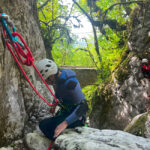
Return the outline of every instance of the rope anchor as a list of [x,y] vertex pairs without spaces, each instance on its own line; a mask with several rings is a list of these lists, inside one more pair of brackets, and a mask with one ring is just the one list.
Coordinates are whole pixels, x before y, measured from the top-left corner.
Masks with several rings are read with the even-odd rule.
[[[55,96],[50,88],[44,79],[41,74],[38,70],[33,62],[34,62],[34,59],[32,53],[22,37],[16,30],[14,26],[12,21],[10,20],[9,16],[4,13],[1,13],[0,16],[0,21],[2,25],[2,31],[3,39],[2,37],[3,43],[3,44],[7,46],[8,49],[12,55],[20,69],[26,79],[32,88],[40,98],[44,100],[49,106],[54,106],[56,108],[57,105],[59,101],[58,100]],[[42,96],[39,93],[35,88],[29,79],[24,70],[22,66],[22,65],[31,66],[33,67],[40,77],[50,92],[53,97],[55,101],[55,103],[51,104]],[[9,30],[9,26],[11,26],[13,32],[11,32],[10,28]],[[14,51],[12,49],[13,47]],[[19,41],[18,39],[19,37]],[[14,52],[15,50],[15,54]]]

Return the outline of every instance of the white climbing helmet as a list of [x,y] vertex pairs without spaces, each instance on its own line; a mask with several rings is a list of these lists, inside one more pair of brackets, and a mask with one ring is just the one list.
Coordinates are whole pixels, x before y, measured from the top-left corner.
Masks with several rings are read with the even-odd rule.
[[51,75],[55,75],[58,71],[58,68],[54,61],[53,61],[49,59],[45,59],[47,58],[40,60],[36,65],[37,68],[45,80]]
[[148,63],[148,59],[144,58],[143,60],[142,58],[142,63]]

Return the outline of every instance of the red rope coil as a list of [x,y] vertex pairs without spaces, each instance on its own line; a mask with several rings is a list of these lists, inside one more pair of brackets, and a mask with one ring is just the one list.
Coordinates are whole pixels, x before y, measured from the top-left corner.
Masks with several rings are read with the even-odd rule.
[[[4,36],[6,41],[6,45],[11,53],[12,55],[19,67],[24,76],[32,88],[40,98],[44,100],[47,104],[51,106],[55,106],[56,108],[56,104],[57,105],[59,101],[58,100],[55,96],[50,88],[38,70],[33,62],[34,60],[34,59],[30,50],[22,37],[19,33],[15,32],[12,33],[12,36],[16,37],[17,36],[21,41],[23,45],[24,49],[22,47],[17,41],[15,42],[9,41],[11,40],[7,38],[7,34],[4,28],[3,27]],[[29,79],[24,70],[21,64],[29,66],[33,66],[33,67],[40,77],[48,89],[55,100],[55,103],[54,104],[50,104],[44,97],[39,94],[39,93],[35,88]],[[17,55],[17,56],[16,56],[11,47],[13,47]],[[27,50],[26,54],[25,51],[25,50]],[[18,56],[18,58],[16,57]]]

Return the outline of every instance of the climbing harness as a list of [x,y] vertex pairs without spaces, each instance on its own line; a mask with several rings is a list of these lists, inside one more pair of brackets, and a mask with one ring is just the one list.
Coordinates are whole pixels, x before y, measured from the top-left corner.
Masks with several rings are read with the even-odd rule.
[[[0,19],[2,26],[2,34],[3,34],[2,38],[4,46],[6,45],[8,49],[12,55],[19,67],[24,76],[32,88],[40,98],[44,100],[49,106],[54,106],[56,108],[57,105],[59,101],[58,100],[55,96],[50,88],[44,79],[41,74],[36,67],[34,63],[33,64],[34,59],[30,50],[22,37],[16,30],[12,22],[9,18],[5,13],[1,13],[0,15]],[[50,92],[53,97],[55,101],[55,103],[51,104],[42,96],[39,93],[35,88],[29,79],[24,70],[22,66],[23,65],[29,66],[33,66],[33,67],[40,77]],[[11,30],[9,28],[9,26],[12,27],[12,33]],[[14,51],[12,49],[13,47]],[[19,38],[20,40],[17,39]]]

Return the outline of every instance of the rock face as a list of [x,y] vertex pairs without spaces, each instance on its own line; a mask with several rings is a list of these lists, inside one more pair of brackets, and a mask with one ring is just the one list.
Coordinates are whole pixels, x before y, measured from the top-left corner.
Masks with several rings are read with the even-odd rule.
[[[127,57],[127,58],[115,73],[111,83],[101,90],[102,92],[100,96],[95,100],[91,117],[91,126],[94,127],[100,128],[123,129],[133,117],[145,111],[145,104],[148,91],[150,88],[150,83],[147,79],[143,79],[140,68],[140,61],[139,56],[143,57],[147,57],[146,52],[149,52],[150,45],[149,44],[150,8],[150,1],[146,6],[146,10],[139,11],[136,18],[139,20],[133,20],[134,27],[129,38],[130,49],[133,53]],[[4,48],[1,39],[0,41],[0,114],[0,147],[5,145],[13,140],[25,136],[23,135],[37,129],[36,128],[37,123],[48,113],[48,107],[33,91],[22,75],[10,53],[7,48]],[[94,148],[94,150],[99,149],[117,150],[118,149],[134,149],[138,150],[142,149],[146,150],[150,150],[150,140],[142,138],[126,133],[120,131],[102,130],[103,131],[87,128],[78,128],[74,131],[68,130],[68,134],[62,134],[56,141],[55,147],[62,150],[68,150],[79,149],[86,150]],[[32,51],[35,60],[45,57],[45,50],[36,18],[37,14],[36,13],[35,0],[0,0],[0,10],[8,14],[13,21],[17,30],[23,37]],[[40,93],[50,100],[50,96],[45,90],[43,85],[35,80],[35,75],[33,69],[23,66],[30,79]],[[36,150],[36,141],[39,145],[38,136],[30,134],[29,141],[34,141],[33,146]],[[146,125],[148,129],[147,132],[150,133],[150,122],[147,120]],[[40,149],[44,149],[41,144],[39,144]],[[29,148],[32,148],[30,144]],[[144,52],[145,55],[141,54]]]
[[150,27],[149,29],[150,23],[150,19],[149,21],[150,13],[150,1],[148,0],[145,1],[145,7],[144,5],[140,7],[141,6],[136,7],[136,8],[132,14],[131,20],[132,19],[131,25],[131,29],[129,29],[129,37],[130,49],[133,51],[137,52],[138,55],[142,55],[142,56],[150,58],[150,56],[147,55],[150,50]]
[[113,79],[111,83],[108,85],[102,90],[101,89],[100,95],[94,102],[92,111],[90,119],[91,125],[93,127],[103,129],[107,128],[114,129],[120,129],[120,130],[124,129],[126,125],[130,122],[133,117],[146,111],[146,103],[148,99],[148,95],[150,87],[150,83],[147,79],[143,79],[143,77],[140,68],[140,61],[137,57],[133,57],[129,60],[129,64],[125,64],[130,66],[128,71],[130,72],[127,76],[126,74],[126,79],[122,82],[118,76],[120,75],[115,74]]
[[150,19],[149,21],[150,13],[150,1],[147,1],[144,9],[138,6],[135,10],[133,15],[134,15],[133,19],[130,26],[131,28],[129,34],[128,41],[130,52],[120,65],[118,69],[116,69],[112,76],[112,79],[109,84],[106,85],[102,88],[97,90],[101,91],[97,95],[93,103],[92,113],[90,118],[91,126],[96,128],[103,129],[109,128],[110,129],[123,129],[130,122],[133,117],[146,111],[146,104],[148,99],[148,95],[150,91],[150,83],[148,79],[144,78],[141,69],[141,61],[140,59],[144,57],[149,59],[149,55],[147,54],[150,50],[149,34],[150,28]]
[[[46,108],[45,104],[39,99],[33,91],[22,75],[10,53],[7,48],[3,47],[2,41],[0,38],[0,97],[0,146],[4,145],[14,139],[18,139],[19,137],[23,136],[24,129],[26,133],[31,128],[27,128],[37,121],[38,116],[42,117],[42,113],[46,113],[40,109],[44,108],[42,107]],[[0,10],[5,13],[9,15],[11,20],[13,21],[17,31],[22,35],[27,44],[31,50],[36,61],[41,58],[45,56],[45,50],[43,42],[37,22],[36,17],[37,16],[36,12],[35,1],[33,0],[0,0]],[[43,95],[42,87],[38,86],[41,84],[38,82],[36,82],[34,72],[30,67],[24,67],[24,68],[30,79],[34,84],[36,88],[40,89]]]
[[0,150],[12,150],[14,149],[10,147],[4,148],[6,147],[2,147],[1,149],[0,147]]
[[[56,140],[53,144],[52,149],[59,150],[102,150],[123,150],[121,149],[128,150],[150,150],[150,139],[148,139],[130,134],[129,133],[117,130],[100,130],[92,128],[86,127],[78,127],[74,129],[68,129],[63,132]],[[29,150],[47,150],[48,147],[50,143],[50,141],[38,133],[30,133],[26,135],[25,142]]]
[[150,138],[150,112],[147,117],[147,120],[145,124],[146,128],[146,137]]
[[132,120],[127,126],[124,130],[124,131],[134,134],[134,135],[146,137],[147,131],[145,124],[148,119],[148,114],[147,113],[143,113],[143,114],[138,115],[133,118]]
[[35,133],[30,133],[26,135],[25,140],[27,146],[29,150],[31,149],[32,150],[47,150],[49,146],[50,142],[50,140],[49,140],[45,137],[39,134]]
[[105,150],[122,150],[120,149],[129,150],[150,150],[150,139],[146,139],[141,137],[135,136],[131,134],[122,131],[114,130],[101,130],[89,128],[88,127],[84,128],[85,127],[81,128],[79,127],[74,130],[66,130],[66,132],[65,132],[56,139],[55,144],[54,146],[59,150],[76,150],[74,149],[81,150]]
[[145,113],[138,115],[132,119],[132,120],[127,126],[127,127],[123,130],[130,133],[136,135],[144,137],[150,138],[150,130],[149,132],[150,128],[150,114],[146,113]]

